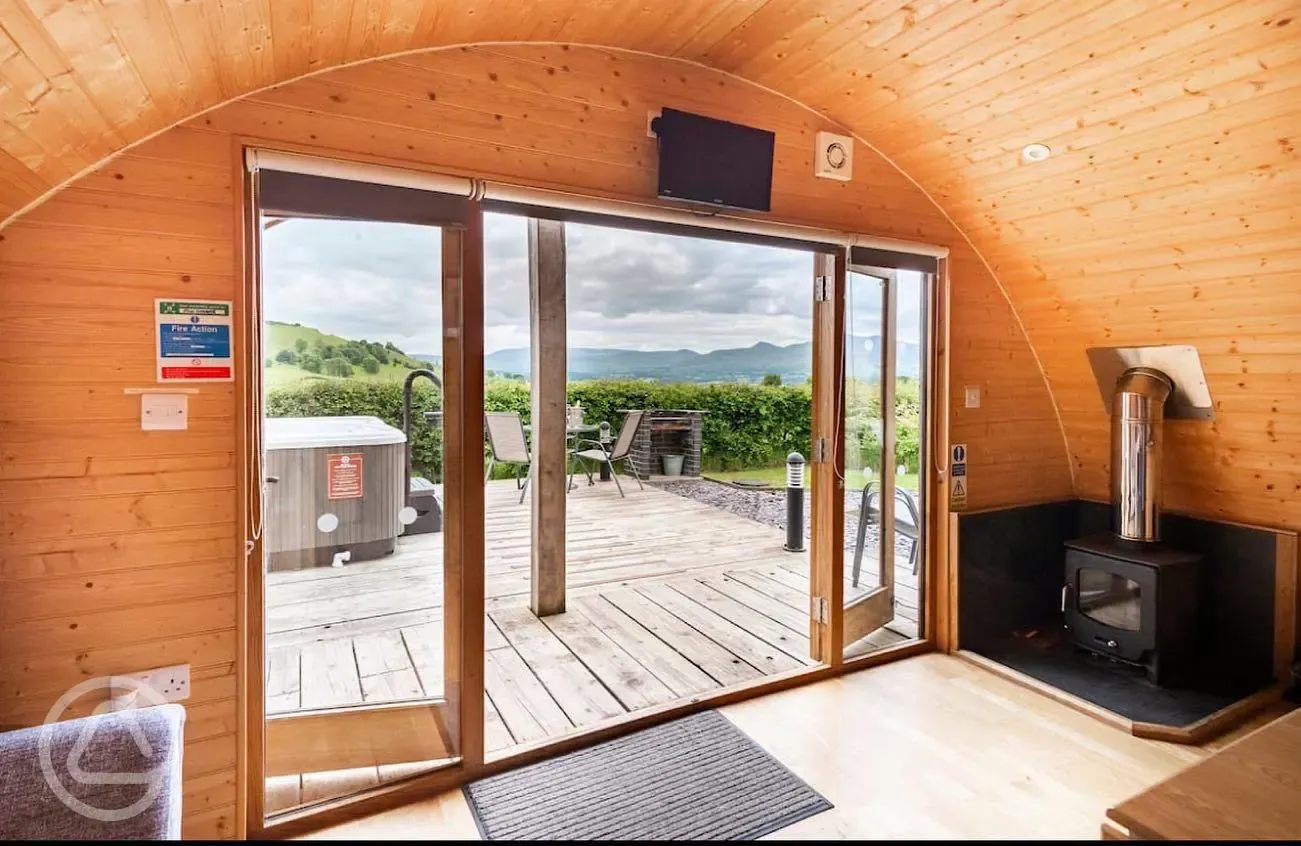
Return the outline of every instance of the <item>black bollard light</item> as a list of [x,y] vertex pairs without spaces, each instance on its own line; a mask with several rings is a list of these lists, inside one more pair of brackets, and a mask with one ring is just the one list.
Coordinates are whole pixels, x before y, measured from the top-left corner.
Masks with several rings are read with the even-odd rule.
[[[602,421],[599,425],[599,441],[608,454],[612,440],[611,429],[611,424],[607,421]],[[610,464],[603,462],[600,467],[599,472],[599,477],[601,481],[611,481],[611,473]]]
[[797,452],[792,452],[787,459],[787,536],[785,550],[793,552],[804,552],[804,482],[805,458]]

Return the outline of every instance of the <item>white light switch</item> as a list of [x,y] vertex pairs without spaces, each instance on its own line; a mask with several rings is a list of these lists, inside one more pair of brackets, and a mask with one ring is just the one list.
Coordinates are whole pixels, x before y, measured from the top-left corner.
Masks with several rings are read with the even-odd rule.
[[188,397],[184,394],[159,394],[147,393],[141,395],[141,430],[183,430],[187,428],[188,418]]
[[979,408],[981,404],[981,391],[979,386],[965,386],[965,407],[969,409]]

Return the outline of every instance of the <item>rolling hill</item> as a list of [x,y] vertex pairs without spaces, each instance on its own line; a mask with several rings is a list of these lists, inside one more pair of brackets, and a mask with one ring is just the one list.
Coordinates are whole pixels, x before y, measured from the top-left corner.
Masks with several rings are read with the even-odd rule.
[[[301,366],[299,361],[305,352],[322,359],[332,349],[337,357],[341,357],[345,348],[358,345],[357,341],[325,333],[315,328],[301,325],[269,321],[264,326],[263,346],[264,360],[263,378],[266,389],[274,389],[307,380],[323,380],[347,378],[375,381],[402,381],[412,368],[428,367],[430,362],[410,356],[390,344],[385,349],[386,362],[381,362],[376,373],[367,373],[362,366],[350,363],[351,373],[345,377],[322,372],[314,372]],[[277,360],[286,350],[293,354],[293,363]]]
[[[646,351],[612,348],[576,348],[569,350],[568,375],[571,380],[619,378],[691,382],[760,382],[766,374],[778,374],[786,385],[805,382],[811,374],[812,344],[807,342],[781,346],[762,341],[749,347],[724,349],[703,353],[687,349]],[[348,378],[379,381],[402,381],[412,368],[431,366],[438,371],[440,356],[426,353],[407,354],[391,344],[382,345],[344,338],[303,325],[267,322],[264,337],[264,384],[273,389],[305,380]],[[880,367],[879,336],[861,336],[850,339],[846,376],[870,382],[878,378]],[[303,366],[303,357],[341,358],[350,346],[353,357],[381,346],[387,359],[371,374],[354,362],[348,376],[332,375],[326,367],[317,373]],[[527,378],[531,368],[528,348],[507,348],[486,355],[484,369],[504,375],[517,374]],[[915,377],[919,374],[919,346],[904,342],[898,345],[897,359],[899,375]]]
[[[716,382],[759,382],[766,374],[777,373],[786,384],[804,382],[811,374],[812,345],[808,342],[779,346],[764,341],[748,347],[724,349],[701,353],[686,349],[654,351],[580,347],[569,350],[568,375],[573,380],[601,378],[642,378],[660,381]],[[877,379],[880,369],[879,336],[861,336],[851,339],[848,375],[867,381]],[[485,356],[485,368],[498,373],[530,375],[530,354],[528,348],[507,348]],[[920,366],[918,345],[901,341],[896,352],[899,375],[917,377]],[[416,358],[430,358],[417,353]]]

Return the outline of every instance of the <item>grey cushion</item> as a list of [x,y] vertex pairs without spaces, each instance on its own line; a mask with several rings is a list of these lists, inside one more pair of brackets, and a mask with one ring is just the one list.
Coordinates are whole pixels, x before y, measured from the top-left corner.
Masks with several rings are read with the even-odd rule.
[[[182,782],[181,774],[184,710],[180,705],[170,704],[66,721],[0,734],[0,839],[180,839]],[[41,763],[41,735],[48,735],[50,770],[72,801],[61,798],[50,784]]]

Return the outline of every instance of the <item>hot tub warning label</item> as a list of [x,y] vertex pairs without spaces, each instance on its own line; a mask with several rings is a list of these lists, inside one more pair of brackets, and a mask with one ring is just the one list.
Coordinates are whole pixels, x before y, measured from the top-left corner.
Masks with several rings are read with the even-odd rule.
[[157,382],[178,382],[233,381],[232,306],[231,301],[156,299],[155,304],[157,359]]
[[327,456],[327,478],[328,498],[332,500],[360,498],[363,496],[363,454],[337,454]]

